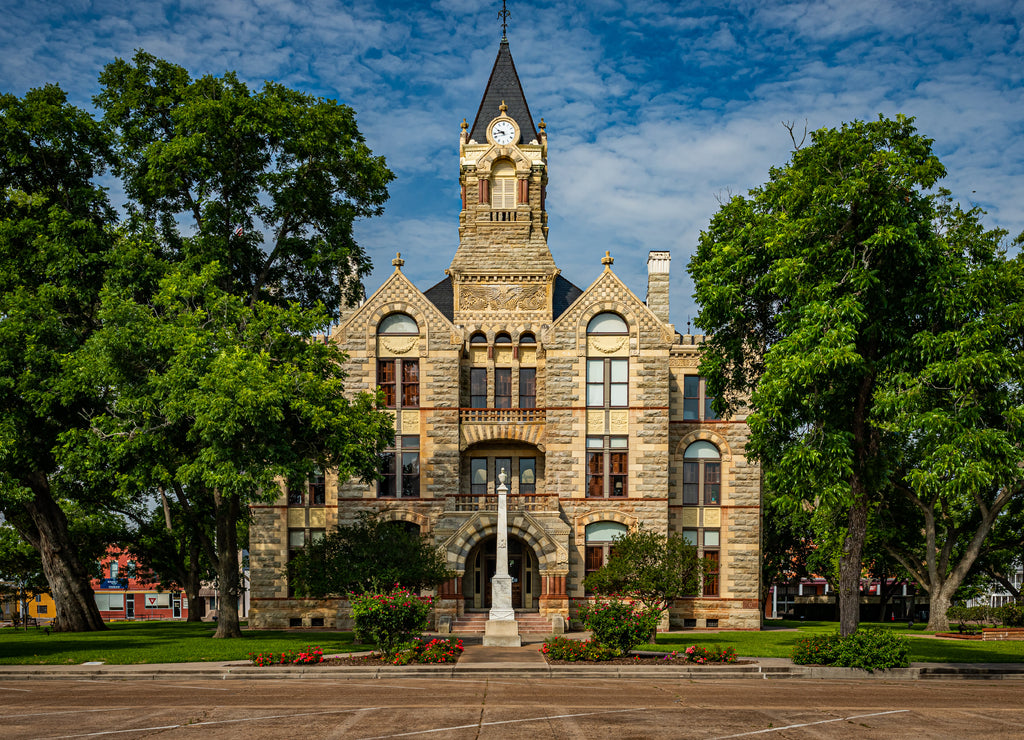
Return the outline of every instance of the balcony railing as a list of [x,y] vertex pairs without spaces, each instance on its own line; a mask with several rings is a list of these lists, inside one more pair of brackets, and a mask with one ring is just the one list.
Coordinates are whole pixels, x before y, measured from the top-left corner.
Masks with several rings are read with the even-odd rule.
[[[498,494],[450,494],[445,496],[445,511],[462,512],[497,511],[498,505]],[[507,511],[512,512],[557,512],[559,508],[557,495],[551,494],[521,494],[507,496]]]
[[528,424],[545,423],[545,409],[531,408],[505,408],[501,409],[489,408],[461,408],[460,413],[460,422],[465,423],[506,424]]

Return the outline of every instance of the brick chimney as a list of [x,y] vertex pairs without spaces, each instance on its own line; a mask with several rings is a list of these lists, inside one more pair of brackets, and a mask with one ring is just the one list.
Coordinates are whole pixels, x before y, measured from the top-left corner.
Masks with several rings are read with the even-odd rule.
[[669,308],[670,264],[671,258],[670,251],[650,251],[648,258],[648,286],[646,304],[658,318],[666,323],[670,323]]

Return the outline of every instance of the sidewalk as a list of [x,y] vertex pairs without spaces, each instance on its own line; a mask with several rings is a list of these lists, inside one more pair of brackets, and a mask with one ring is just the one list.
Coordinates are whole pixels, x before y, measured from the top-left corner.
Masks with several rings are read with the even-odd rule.
[[459,663],[452,665],[371,666],[325,666],[313,665],[256,667],[247,661],[125,665],[0,665],[0,680],[113,679],[153,680],[158,679],[256,679],[435,678],[472,677],[644,679],[815,679],[908,680],[949,679],[1024,680],[1024,663],[996,664],[914,663],[908,668],[870,673],[858,669],[796,666],[787,658],[741,658],[741,665],[667,665],[593,664],[548,665],[536,643],[512,648],[489,647],[478,644],[467,645]]

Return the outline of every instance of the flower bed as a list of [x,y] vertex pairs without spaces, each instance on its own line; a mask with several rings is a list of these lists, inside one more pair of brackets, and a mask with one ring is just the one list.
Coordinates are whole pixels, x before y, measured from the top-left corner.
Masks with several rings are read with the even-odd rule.
[[672,665],[687,664],[696,665],[719,664],[738,664],[737,652],[731,647],[722,648],[717,646],[711,649],[693,645],[681,652],[677,651],[661,654],[644,653],[625,655],[619,655],[615,649],[603,646],[594,640],[582,641],[560,637],[545,643],[540,649],[549,663],[557,665],[585,662],[590,663],[653,665]]
[[324,659],[321,647],[307,647],[305,651],[297,652],[248,654],[250,661],[257,666],[308,664],[366,666],[379,666],[421,664],[452,664],[457,662],[464,650],[462,639],[433,639],[427,642],[418,637],[413,640],[400,646],[393,655],[385,657],[381,652],[360,656],[337,656]]

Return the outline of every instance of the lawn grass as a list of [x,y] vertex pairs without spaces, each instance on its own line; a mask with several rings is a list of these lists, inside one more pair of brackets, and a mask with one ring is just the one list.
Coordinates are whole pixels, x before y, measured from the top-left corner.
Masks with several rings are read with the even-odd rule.
[[328,654],[367,649],[365,645],[354,645],[352,632],[325,632],[307,633],[287,631],[257,631],[243,629],[241,639],[211,639],[216,627],[210,623],[162,622],[125,622],[109,624],[110,629],[103,632],[46,634],[42,629],[30,628],[26,631],[10,628],[0,629],[0,664],[79,664],[89,661],[101,661],[108,664],[170,663],[212,661],[243,661],[248,659],[248,653],[298,651],[309,645],[318,645]]
[[[708,632],[687,631],[657,634],[657,643],[639,646],[640,650],[681,651],[690,645],[732,647],[742,656],[755,657],[777,657],[788,658],[799,640],[814,633],[838,631],[838,622],[802,622],[781,620],[768,623],[762,631]],[[1024,641],[972,641],[932,638],[921,624],[909,629],[905,623],[862,623],[862,626],[871,626],[899,632],[911,638],[910,649],[910,662],[1001,663],[1024,663]]]

